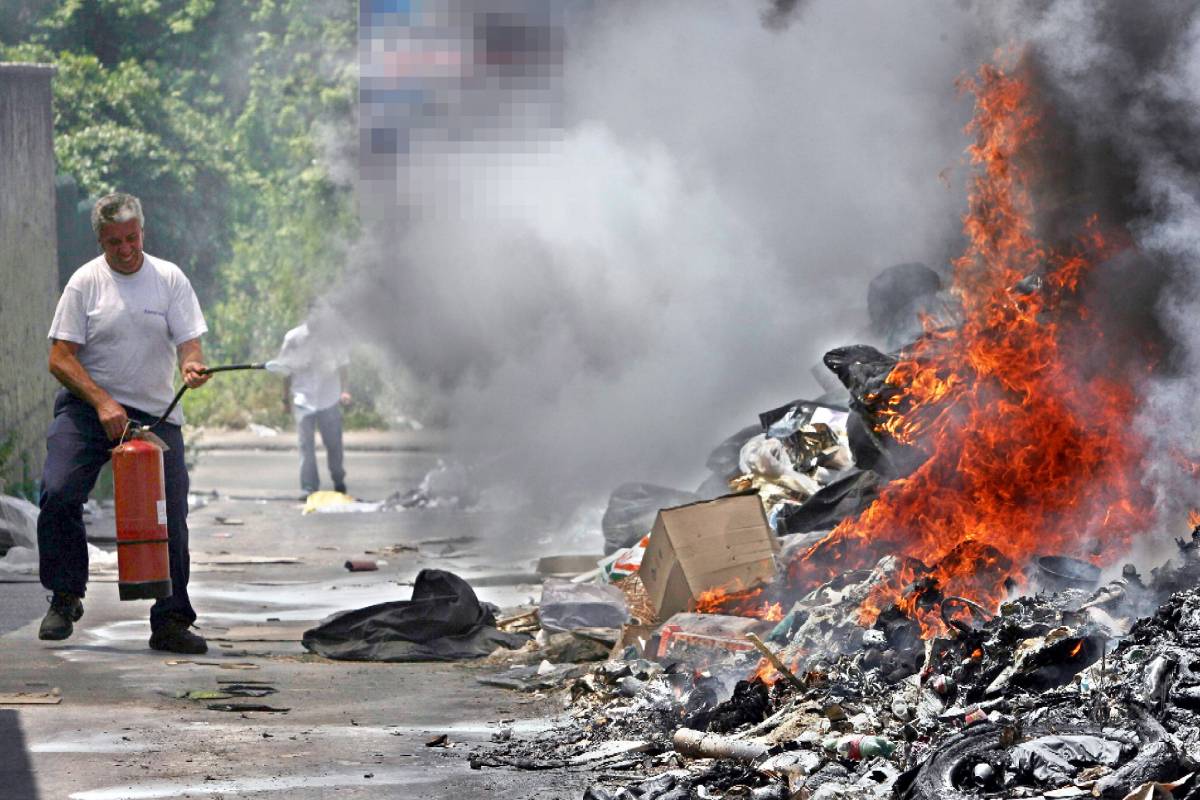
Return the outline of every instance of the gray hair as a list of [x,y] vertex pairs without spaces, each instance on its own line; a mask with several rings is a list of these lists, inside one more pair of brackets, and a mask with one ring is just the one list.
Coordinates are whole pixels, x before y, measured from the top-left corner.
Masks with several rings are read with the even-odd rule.
[[91,223],[93,230],[98,236],[101,228],[105,225],[124,222],[136,218],[141,226],[145,225],[143,210],[139,199],[131,194],[117,192],[107,195],[99,199],[94,206],[91,215]]

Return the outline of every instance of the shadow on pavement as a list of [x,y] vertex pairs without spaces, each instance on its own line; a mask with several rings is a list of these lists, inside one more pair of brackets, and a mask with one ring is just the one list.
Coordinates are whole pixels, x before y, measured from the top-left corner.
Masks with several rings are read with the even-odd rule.
[[38,800],[39,796],[27,750],[18,712],[12,709],[0,709],[0,787],[4,787],[0,794],[9,800]]

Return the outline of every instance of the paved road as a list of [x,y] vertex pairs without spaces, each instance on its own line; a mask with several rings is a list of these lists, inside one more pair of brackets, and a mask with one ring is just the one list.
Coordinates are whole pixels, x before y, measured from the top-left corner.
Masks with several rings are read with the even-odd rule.
[[35,618],[40,619],[47,607],[47,591],[43,589],[33,576],[22,577],[0,576],[0,635],[16,630]]
[[[326,661],[306,653],[297,641],[300,631],[332,612],[406,597],[417,570],[434,565],[478,581],[480,598],[508,607],[538,594],[537,584],[516,578],[487,581],[485,575],[527,575],[537,554],[535,533],[497,553],[487,546],[488,514],[444,510],[304,516],[294,496],[295,453],[215,450],[203,452],[193,475],[193,488],[219,492],[216,499],[191,513],[193,568],[191,591],[211,652],[198,659],[171,658],[147,649],[146,603],[119,603],[111,569],[94,569],[83,618],[73,638],[61,643],[38,642],[35,628],[45,603],[36,584],[0,583],[0,608],[34,607],[34,615],[9,611],[0,641],[0,693],[61,691],[61,704],[0,706],[0,796],[8,800],[107,800],[178,797],[259,798],[578,798],[589,781],[588,775],[469,770],[466,756],[506,720],[515,720],[518,733],[546,724],[547,701],[478,685],[479,664],[375,664]],[[413,485],[437,459],[433,452],[359,452],[347,454],[350,490],[372,499]],[[214,691],[229,681],[260,681],[278,691],[256,701],[289,711],[228,713],[207,708],[209,701],[185,699],[186,691]],[[349,557],[374,557],[388,562],[377,572],[347,573],[341,565]],[[431,736],[449,734],[451,748],[425,747]],[[102,536],[112,520],[101,520],[93,530]]]

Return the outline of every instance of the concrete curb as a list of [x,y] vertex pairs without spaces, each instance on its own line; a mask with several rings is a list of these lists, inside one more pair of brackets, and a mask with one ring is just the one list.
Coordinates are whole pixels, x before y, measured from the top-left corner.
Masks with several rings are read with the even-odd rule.
[[[250,431],[202,429],[185,430],[185,440],[190,448],[200,452],[228,450],[241,451],[297,451],[298,447],[294,431],[281,431],[276,435],[260,435]],[[446,437],[444,431],[404,431],[364,430],[360,431],[346,431],[343,438],[344,449],[349,452],[416,452],[444,450]],[[317,435],[318,451],[323,448]]]

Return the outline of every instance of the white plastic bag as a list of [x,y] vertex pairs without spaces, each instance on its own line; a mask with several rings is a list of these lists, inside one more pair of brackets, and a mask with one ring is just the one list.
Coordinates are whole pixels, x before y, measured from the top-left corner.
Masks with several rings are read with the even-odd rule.
[[739,455],[739,465],[743,472],[781,486],[804,498],[808,497],[817,492],[820,487],[814,479],[805,474],[796,471],[781,441],[761,434],[746,442]]

